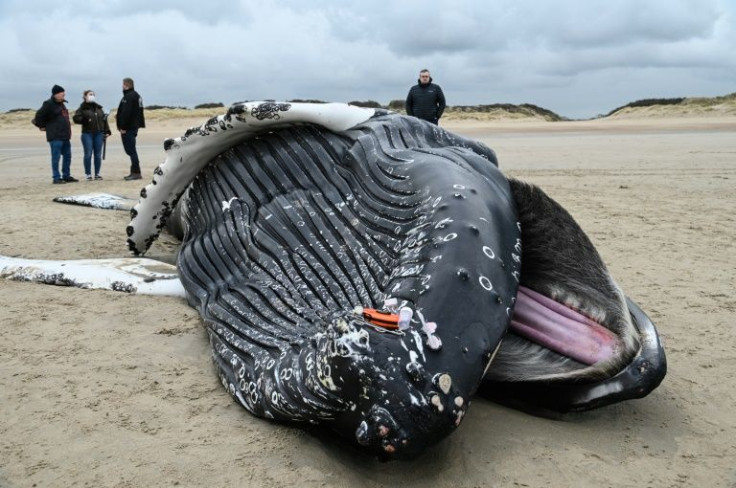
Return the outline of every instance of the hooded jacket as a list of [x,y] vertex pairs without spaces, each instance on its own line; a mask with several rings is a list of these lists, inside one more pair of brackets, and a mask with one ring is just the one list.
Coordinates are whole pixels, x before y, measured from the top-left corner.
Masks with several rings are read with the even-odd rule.
[[446,104],[444,95],[440,86],[432,83],[432,78],[430,78],[428,83],[423,85],[420,80],[410,90],[406,100],[406,111],[408,115],[436,123],[442,115],[445,109]]
[[123,91],[123,97],[120,102],[116,115],[116,123],[118,130],[128,130],[132,129],[145,128],[144,110],[142,98],[134,89],[130,88]]
[[102,132],[109,135],[111,134],[107,118],[101,106],[95,102],[85,102],[87,101],[81,103],[79,107],[75,112],[73,116],[73,121],[78,124],[82,124],[82,133],[89,133]]
[[41,107],[36,113],[32,121],[33,125],[41,129],[45,130],[47,141],[60,140],[71,140],[71,125],[68,111],[63,101],[59,102],[52,97],[42,103]]

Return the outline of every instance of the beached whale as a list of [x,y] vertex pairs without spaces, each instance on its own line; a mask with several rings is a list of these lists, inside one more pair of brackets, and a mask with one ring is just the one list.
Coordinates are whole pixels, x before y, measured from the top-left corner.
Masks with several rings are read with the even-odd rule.
[[235,104],[226,114],[165,143],[167,157],[142,192],[127,230],[130,250],[143,255],[166,225],[184,240],[176,264],[189,303],[200,311],[209,334],[222,384],[241,405],[258,416],[284,421],[320,423],[385,457],[413,456],[458,428],[477,389],[491,398],[534,411],[582,410],[648,394],[663,378],[667,364],[655,329],[644,313],[626,297],[610,276],[596,250],[569,214],[536,187],[507,178],[498,170],[495,153],[487,147],[411,117],[339,104],[300,104],[255,102]]
[[[502,391],[504,400],[534,410],[580,410],[646,394],[660,382],[667,367],[654,325],[622,294],[593,246],[569,214],[536,187],[507,179],[498,171],[495,153],[485,146],[410,117],[338,104],[251,103],[236,104],[227,113],[167,144],[167,159],[144,190],[128,227],[129,247],[135,253],[145,253],[169,216],[184,239],[177,265],[191,304],[199,309],[208,327],[223,384],[242,405],[257,415],[284,420],[320,421],[376,451],[394,456],[417,453],[457,427],[487,370],[483,390],[490,396]],[[399,330],[385,330],[354,309],[384,308],[388,303],[412,316]]]

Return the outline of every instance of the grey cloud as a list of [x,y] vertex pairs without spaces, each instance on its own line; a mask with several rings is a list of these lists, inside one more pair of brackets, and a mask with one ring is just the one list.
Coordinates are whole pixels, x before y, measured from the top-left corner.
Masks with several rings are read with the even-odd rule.
[[[614,45],[641,40],[672,41],[708,36],[722,11],[717,0],[650,0],[643,2],[636,0],[612,1],[594,0],[585,1],[571,0],[548,2],[526,0],[486,2],[458,1],[452,3],[417,1],[373,2],[371,9],[360,8],[361,2],[345,2],[343,8],[334,8],[331,18],[335,32],[343,38],[372,37],[389,44],[400,54],[417,54],[423,48],[430,51],[444,44],[457,44],[462,51],[472,46],[479,48],[491,48],[500,44],[565,46],[574,45]],[[463,39],[457,42],[445,43],[447,37]]]

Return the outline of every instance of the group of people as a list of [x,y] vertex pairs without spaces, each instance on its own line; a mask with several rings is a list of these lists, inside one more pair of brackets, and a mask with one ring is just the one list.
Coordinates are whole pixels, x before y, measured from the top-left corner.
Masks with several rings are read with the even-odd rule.
[[[65,89],[58,85],[54,85],[51,91],[52,96],[44,102],[32,121],[41,131],[45,131],[51,150],[51,163],[53,183],[59,184],[79,181],[71,175],[71,125],[68,111],[65,105]],[[96,100],[94,90],[84,90],[83,101],[72,117],[73,122],[82,126],[81,140],[84,151],[84,168],[86,180],[102,180],[101,171],[102,152],[107,137],[112,135],[104,109]],[[125,152],[131,159],[130,173],[123,178],[128,181],[142,179],[140,163],[136,148],[136,141],[138,130],[145,127],[143,100],[134,88],[134,81],[130,78],[123,78],[123,95],[115,115],[117,129],[119,130]],[[445,97],[439,85],[433,83],[429,70],[424,69],[419,72],[418,83],[410,88],[405,105],[407,114],[437,125],[445,109]],[[61,159],[61,170],[58,168]]]
[[[71,175],[71,143],[72,131],[69,113],[66,107],[65,92],[64,88],[55,84],[51,90],[51,98],[45,101],[36,113],[32,123],[46,133],[46,138],[50,146],[52,178],[54,184],[72,183],[79,181]],[[71,118],[74,123],[81,125],[81,140],[84,152],[83,161],[86,181],[102,180],[101,166],[106,139],[112,134],[106,114],[101,106],[96,100],[96,93],[92,90],[84,90],[82,102]],[[128,181],[142,179],[140,163],[136,148],[136,141],[138,130],[145,127],[144,108],[142,99],[134,87],[134,81],[130,78],[124,78],[122,83],[123,95],[115,115],[117,129],[120,133],[125,152],[130,158],[130,174],[123,178]]]

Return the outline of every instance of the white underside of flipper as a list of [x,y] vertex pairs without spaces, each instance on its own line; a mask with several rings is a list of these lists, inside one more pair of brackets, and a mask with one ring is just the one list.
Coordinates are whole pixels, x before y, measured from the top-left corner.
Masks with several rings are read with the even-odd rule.
[[138,202],[136,200],[121,196],[105,193],[95,193],[91,194],[85,194],[55,197],[53,201],[60,203],[72,204],[102,209],[119,210],[129,211]]
[[16,258],[0,256],[0,278],[20,281],[30,281],[63,286],[71,286],[88,289],[103,289],[131,293],[155,295],[184,297],[185,293],[175,266],[155,260],[140,258],[129,258],[59,261]]

